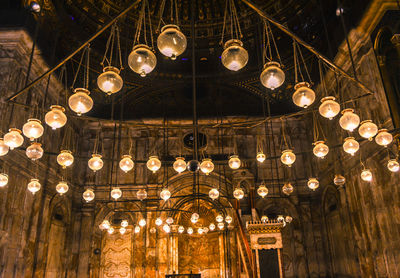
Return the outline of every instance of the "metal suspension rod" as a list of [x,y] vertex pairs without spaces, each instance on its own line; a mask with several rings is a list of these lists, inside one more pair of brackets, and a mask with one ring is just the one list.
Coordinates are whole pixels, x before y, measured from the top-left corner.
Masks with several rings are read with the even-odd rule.
[[250,0],[240,0],[244,3],[259,14],[262,17],[269,21],[286,34],[293,38],[293,39],[326,63],[330,66],[335,69],[340,73],[357,84],[358,86],[369,94],[375,93],[365,85],[350,75],[344,70],[322,54],[309,44],[299,37],[286,27],[277,21],[262,10]]
[[113,23],[126,14],[139,3],[142,1],[140,0],[136,0],[130,5],[121,12],[120,13],[101,28],[93,35],[74,51],[66,57],[60,62],[55,66],[40,76],[28,85],[26,86],[22,89],[11,96],[7,98],[7,102],[14,99],[25,92],[29,89],[31,88],[39,82],[44,78],[55,71],[59,68],[79,52],[83,49],[91,42],[95,39],[111,26]]

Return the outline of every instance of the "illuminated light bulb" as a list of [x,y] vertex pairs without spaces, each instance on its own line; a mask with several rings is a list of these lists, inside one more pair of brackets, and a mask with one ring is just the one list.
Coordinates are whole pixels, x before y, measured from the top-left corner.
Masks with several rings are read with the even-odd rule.
[[203,234],[204,230],[201,226],[199,229],[198,227],[198,234],[201,234],[199,235]]
[[79,116],[88,112],[93,108],[93,101],[91,97],[90,98],[90,93],[87,89],[81,88],[78,88],[74,89],[74,94],[70,96],[68,101],[70,109],[73,111]]
[[128,220],[122,220],[121,223],[121,227],[124,227],[125,228],[129,225]]
[[103,169],[102,168],[104,164],[102,158],[102,156],[98,154],[92,154],[92,157],[89,159],[88,164],[89,168],[93,171],[95,172],[101,169]]
[[359,149],[359,144],[355,139],[354,137],[348,137],[344,139],[343,148],[345,152],[351,154],[353,156]]
[[120,159],[119,165],[120,169],[126,173],[133,169],[134,165],[134,163],[131,156],[129,155],[123,155],[121,161]]
[[68,192],[69,188],[68,183],[64,181],[60,181],[56,186],[56,191],[61,195],[62,195]]
[[292,185],[290,184],[292,183],[287,182],[289,183],[285,183],[282,188],[282,192],[286,195],[288,196],[293,193],[294,189]]
[[387,168],[392,172],[398,172],[400,168],[400,166],[399,162],[395,159],[390,159],[392,160],[389,160],[387,164]]
[[38,179],[34,178],[32,178],[28,184],[28,190],[33,194],[34,194],[40,190],[41,189],[41,185]]
[[175,60],[177,56],[181,55],[186,49],[187,45],[187,41],[185,36],[180,30],[178,26],[174,25],[166,25],[162,27],[161,32],[157,39],[157,46],[160,52],[165,56],[169,57],[173,60]]
[[223,230],[225,226],[224,223],[221,222],[217,224],[218,229]]
[[123,81],[120,75],[120,70],[115,67],[111,66],[108,66],[103,68],[103,73],[98,76],[97,80],[97,84],[100,90],[110,95],[118,92],[122,89],[123,85]]
[[269,89],[273,90],[279,87],[284,83],[285,79],[285,74],[282,70],[280,64],[276,62],[267,62],[264,66],[262,72],[260,76],[260,80],[263,86]]
[[319,107],[319,111],[320,115],[331,120],[337,115],[339,114],[340,110],[340,105],[337,101],[336,103],[335,97],[329,96],[321,99],[321,104]]
[[141,76],[144,77],[148,74],[153,71],[157,63],[157,60],[155,55],[148,45],[140,44],[135,46],[134,47],[128,57],[128,64],[130,68]]
[[269,190],[268,189],[265,185],[266,184],[261,184],[257,190],[257,194],[263,198],[268,195]]
[[209,231],[209,228],[205,227],[204,226],[203,231],[206,235]]
[[171,229],[169,225],[168,224],[164,224],[166,225],[163,225],[163,231],[166,233],[170,233]]
[[287,223],[291,223],[293,219],[291,216],[286,216],[285,219],[286,224]]
[[87,189],[86,189],[82,196],[83,196],[83,198],[86,202],[90,202],[90,201],[94,200],[95,196],[95,194],[93,190],[94,189],[89,188]]
[[99,226],[100,229],[104,230],[108,230],[111,226],[109,221],[107,220],[103,220],[101,224]]
[[227,41],[224,45],[224,50],[221,56],[221,59],[223,66],[232,71],[237,71],[241,69],[247,64],[249,56],[248,57],[248,52],[243,48],[243,44],[242,41],[236,39],[232,39]]
[[176,172],[181,173],[185,171],[186,167],[187,166],[184,158],[182,157],[177,157],[175,162],[173,163],[173,167]]
[[209,193],[209,197],[213,200],[217,199],[219,197],[219,193],[218,189],[214,188],[210,190]]
[[107,231],[109,235],[110,233],[110,235],[114,233],[115,229],[112,227],[110,227]]
[[147,198],[147,191],[143,189],[139,189],[141,190],[138,190],[136,196],[137,194],[137,198],[141,201],[142,201]]
[[199,219],[199,214],[195,213],[194,212],[191,216],[191,222],[195,224]]
[[153,227],[151,228],[150,229],[150,233],[155,234],[157,230],[155,229],[157,228]]
[[126,233],[126,228],[122,227],[119,229],[120,234],[122,235]]
[[340,125],[343,129],[351,132],[358,127],[360,123],[360,119],[358,115],[354,113],[354,109],[344,109],[342,112],[342,116],[340,117],[339,122]]
[[141,229],[140,226],[136,225],[134,229],[135,234],[136,233],[139,233]]
[[329,152],[329,148],[325,143],[324,141],[316,141],[314,144],[313,152],[316,157],[323,159]]
[[57,163],[65,169],[67,167],[72,165],[74,161],[74,156],[73,156],[71,151],[67,150],[62,150],[58,156],[57,157]]
[[309,178],[308,183],[307,181],[307,185],[311,190],[315,191],[319,186],[319,181],[315,178]]
[[215,230],[216,227],[214,223],[211,223],[209,226],[209,230],[211,231]]
[[4,173],[0,173],[0,187],[3,187],[7,185],[8,183],[8,175]]
[[138,224],[139,224],[140,227],[144,227],[146,225],[146,221],[143,217],[142,219],[140,219]]
[[244,193],[243,189],[239,188],[236,188],[233,193],[234,198],[238,200],[239,200],[243,199],[244,195]]
[[267,220],[269,220],[267,216],[263,215],[261,218],[261,222],[265,223],[269,221]]
[[3,138],[0,138],[0,156],[2,156],[6,155],[9,151],[9,146],[6,144],[5,143]]
[[179,226],[178,229],[178,231],[181,235],[185,230],[185,228],[183,226]]
[[187,228],[187,232],[189,235],[193,234],[193,228],[189,227]]
[[163,222],[161,218],[157,218],[155,221],[155,223],[157,226],[161,226]]
[[28,119],[27,123],[24,124],[22,130],[24,135],[32,141],[42,136],[44,131],[44,129],[42,125],[40,120],[36,119]]
[[345,177],[339,174],[336,174],[334,178],[334,184],[338,186],[342,186],[344,185],[346,181]]
[[46,113],[45,118],[45,123],[49,126],[54,130],[55,130],[64,126],[67,122],[67,117],[64,112],[65,112],[65,109],[61,106],[57,105],[53,105],[51,106],[50,107],[50,111]]
[[209,175],[214,169],[214,165],[211,159],[207,158],[205,159],[203,159],[200,165],[200,169],[204,174]]
[[388,129],[380,129],[378,132],[378,133],[375,138],[375,141],[378,145],[386,147],[393,141],[393,136],[386,130]]
[[171,192],[166,188],[164,188],[160,193],[160,198],[164,200],[165,201],[167,201],[171,196]]
[[232,217],[228,215],[228,216],[225,217],[225,222],[229,224],[233,221]]
[[168,217],[166,220],[166,223],[170,225],[173,224],[174,221],[172,217]]
[[230,156],[228,163],[229,167],[234,170],[239,169],[241,165],[241,162],[238,156],[239,155],[234,155]]
[[4,135],[4,143],[12,150],[15,148],[19,147],[23,144],[24,140],[23,136],[21,135],[22,133],[19,129],[13,128],[9,129],[9,132]]
[[296,155],[294,154],[292,150],[288,149],[283,151],[280,160],[281,158],[281,162],[289,167],[291,167],[293,163],[294,163],[296,159]]
[[305,82],[299,82],[301,83],[297,83],[294,87],[295,91],[292,97],[293,103],[298,106],[304,108],[305,108],[309,107],[315,100],[315,92],[309,87],[311,87],[309,83]]
[[224,217],[220,214],[219,213],[216,217],[216,221],[218,222],[222,222],[224,219]]
[[361,179],[368,182],[371,182],[373,178],[372,172],[368,169],[364,169],[361,173]]
[[277,220],[278,222],[283,223],[285,219],[284,219],[283,215],[278,215]]
[[159,170],[161,166],[161,162],[158,158],[158,156],[150,156],[149,159],[146,164],[148,169],[154,173],[155,173]]
[[116,188],[118,187],[114,188],[113,188],[110,193],[111,197],[116,200],[119,200],[117,199],[121,198],[122,194],[122,190],[121,192],[120,188]]
[[266,155],[262,152],[258,152],[256,158],[258,162],[263,163],[265,161],[266,157]]
[[361,123],[358,130],[358,131],[361,137],[368,139],[370,141],[372,141],[373,137],[378,133],[378,128],[376,124],[374,124],[371,120],[367,120],[362,122]]
[[41,144],[36,142],[32,142],[32,143],[26,150],[26,156],[30,159],[34,161],[41,158],[42,157],[44,152],[42,146],[41,148]]

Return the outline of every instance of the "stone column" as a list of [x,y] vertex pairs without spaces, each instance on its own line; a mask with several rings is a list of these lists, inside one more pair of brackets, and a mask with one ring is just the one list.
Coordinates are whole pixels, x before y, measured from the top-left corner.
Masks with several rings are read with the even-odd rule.
[[226,256],[225,251],[224,234],[224,233],[222,230],[219,234],[219,241],[220,265],[220,276],[221,278],[225,278],[225,254]]
[[172,225],[171,227],[171,231],[169,235],[169,244],[170,262],[170,266],[169,268],[172,274],[173,273],[178,274],[179,269],[178,260],[178,233],[178,225]]
[[91,240],[93,225],[94,225],[93,220],[93,211],[92,207],[82,208],[81,228],[80,233],[81,233],[79,253],[79,261],[78,266],[77,277],[81,278],[85,278],[89,277],[89,264],[91,252]]

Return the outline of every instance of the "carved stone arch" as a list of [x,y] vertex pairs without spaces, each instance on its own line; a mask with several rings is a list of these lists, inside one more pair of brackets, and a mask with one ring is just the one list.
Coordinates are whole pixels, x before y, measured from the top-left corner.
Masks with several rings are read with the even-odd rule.
[[[132,202],[128,203],[123,203],[123,206],[116,208],[115,209],[114,204],[110,203],[101,205],[101,207],[96,211],[95,216],[94,227],[99,227],[99,226],[104,219],[108,219],[114,214],[122,211],[124,215],[125,215],[130,219],[127,219],[130,224],[135,223],[136,217],[136,213],[129,212],[129,210],[139,210],[142,208],[136,203],[138,202]],[[100,229],[95,230],[100,233]]]
[[322,215],[326,215],[336,210],[339,210],[341,202],[340,201],[340,194],[336,187],[332,185],[327,185],[329,186],[326,186],[322,194]]
[[52,219],[57,213],[58,215],[62,214],[63,218],[63,222],[67,225],[69,225],[71,221],[71,203],[67,201],[66,197],[58,194],[53,197],[54,198],[50,201],[49,208],[49,215],[50,215]]

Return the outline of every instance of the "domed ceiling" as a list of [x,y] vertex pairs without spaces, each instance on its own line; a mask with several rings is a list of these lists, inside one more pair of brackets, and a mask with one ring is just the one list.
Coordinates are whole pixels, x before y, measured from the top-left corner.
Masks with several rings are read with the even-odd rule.
[[[122,119],[153,118],[165,117],[172,118],[190,118],[192,114],[192,98],[191,5],[194,5],[196,33],[195,48],[198,112],[199,117],[232,116],[263,116],[262,98],[271,100],[271,111],[274,116],[297,111],[291,100],[293,89],[293,65],[292,40],[274,27],[273,30],[286,72],[287,80],[279,90],[268,91],[259,83],[259,75],[262,68],[262,22],[260,16],[239,0],[235,1],[242,30],[244,46],[249,51],[249,61],[246,67],[237,72],[231,72],[222,66],[220,58],[223,49],[220,43],[225,9],[225,0],[177,0],[180,30],[188,37],[188,46],[185,52],[173,62],[156,51],[157,61],[156,69],[144,79],[130,70],[126,62],[132,47],[140,6],[136,7],[118,22],[121,32],[121,50],[123,58],[124,69],[121,75],[125,83],[124,89],[115,96],[115,117],[119,118],[122,102],[124,107]],[[41,26],[42,40],[53,45],[57,37],[56,55],[58,60],[71,52],[112,18],[130,4],[132,0],[46,0],[43,8],[45,12],[44,22]],[[333,0],[254,0],[253,2],[274,18],[288,27],[300,37],[331,58],[344,37],[339,19],[336,15],[337,1]],[[109,29],[92,43],[91,81],[90,88],[95,105],[89,116],[104,118],[110,118],[112,97],[107,96],[97,88],[96,79],[102,68],[100,62],[104,54],[106,42],[109,34]],[[361,0],[343,2],[348,29],[358,20],[369,1]],[[161,0],[149,0],[153,29],[158,29]],[[318,82],[318,65],[308,52],[304,50],[306,60],[316,83]],[[79,58],[78,54],[68,65],[70,78]],[[168,0],[163,14],[169,14],[170,9]],[[158,34],[153,34],[155,42]]]

